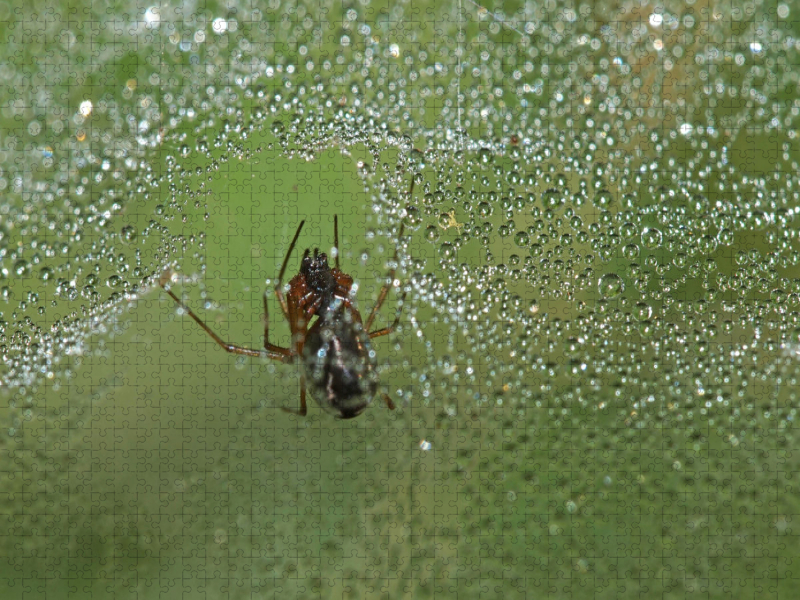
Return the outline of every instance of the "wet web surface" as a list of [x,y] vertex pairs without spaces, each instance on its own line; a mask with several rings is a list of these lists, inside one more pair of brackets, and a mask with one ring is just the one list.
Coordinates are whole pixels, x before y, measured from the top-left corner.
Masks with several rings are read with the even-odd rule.
[[[793,482],[799,343],[797,106],[797,17],[788,4],[749,10],[700,2],[634,7],[513,4],[479,6],[466,1],[426,5],[400,3],[212,5],[191,13],[124,3],[103,14],[82,7],[82,19],[32,3],[7,16],[0,154],[0,330],[2,410],[2,597],[137,594],[200,591],[208,596],[369,597],[475,597],[489,589],[515,598],[538,593],[567,597],[730,597],[734,590],[793,591]],[[174,270],[172,289],[226,340],[257,349],[262,344],[262,294],[273,286],[297,223],[307,221],[287,272],[294,276],[303,248],[331,250],[333,215],[339,215],[341,267],[357,281],[354,302],[368,315],[398,248],[398,273],[377,322],[385,327],[402,304],[399,330],[373,342],[382,387],[399,407],[390,413],[379,399],[356,421],[335,421],[312,402],[306,420],[280,411],[298,406],[298,368],[224,353],[157,286],[166,268]],[[289,345],[289,327],[269,295],[274,342]]]

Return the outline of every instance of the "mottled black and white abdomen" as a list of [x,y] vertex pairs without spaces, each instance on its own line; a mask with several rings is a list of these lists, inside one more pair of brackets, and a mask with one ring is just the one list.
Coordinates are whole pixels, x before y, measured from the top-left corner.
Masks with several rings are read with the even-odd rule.
[[349,310],[340,305],[322,313],[306,335],[303,351],[303,365],[307,385],[311,394],[324,409],[343,419],[357,417],[370,404],[378,389],[378,382],[374,354],[367,336],[360,323],[354,321]]

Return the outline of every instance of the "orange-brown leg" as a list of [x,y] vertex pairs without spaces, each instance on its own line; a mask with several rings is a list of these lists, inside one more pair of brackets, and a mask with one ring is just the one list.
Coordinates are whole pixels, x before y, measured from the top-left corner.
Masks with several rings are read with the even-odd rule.
[[300,378],[301,390],[301,395],[300,400],[301,402],[299,410],[296,410],[285,407],[282,407],[282,410],[288,413],[297,415],[302,417],[306,416],[307,412],[306,394],[305,379],[302,374]]
[[[281,407],[283,411],[300,416],[306,416],[307,412],[305,378],[301,373],[300,378],[300,409],[296,410],[285,407]],[[300,355],[302,348],[302,342],[298,342],[294,340],[295,336],[298,333],[290,318],[290,323],[292,331],[293,340],[291,341],[293,350],[290,350],[290,356]],[[266,348],[274,347],[268,340],[268,326],[269,320],[267,302],[267,291],[264,295],[265,343]],[[303,332],[299,332],[301,336]]]
[[402,311],[404,307],[405,299],[406,295],[407,294],[403,293],[400,300],[395,319],[391,325],[387,327],[371,332],[368,332],[368,337],[371,339],[378,337],[384,336],[392,333],[398,324],[401,316]]
[[[397,246],[393,258],[394,265],[390,270],[388,274],[389,281],[385,283],[371,312],[365,323],[365,330],[369,331],[378,311],[381,307],[387,296],[390,288],[392,287],[396,271],[398,256]],[[373,335],[371,333],[369,337],[376,337],[390,333],[396,324],[396,323],[384,330],[380,330]],[[413,192],[415,183],[413,177],[412,178],[408,193],[409,197],[413,195]],[[403,234],[404,226],[402,223],[398,235],[398,244]]]
[[269,340],[269,316],[267,298],[267,292],[265,290],[263,298],[264,317],[264,347],[269,352],[288,352],[288,357],[292,357],[291,349],[286,349],[273,344]]
[[335,267],[338,271],[340,265],[339,256],[339,247],[338,224],[338,215],[334,215],[334,247],[336,250]]
[[282,264],[279,274],[278,281],[274,289],[284,314],[285,318],[289,319],[289,314],[286,300],[282,289],[283,277],[288,264],[289,259],[305,222],[302,220],[298,227]]
[[383,399],[387,406],[390,410],[395,410],[395,405],[391,399],[388,394],[384,393],[382,395]]
[[[370,314],[365,323],[365,329],[369,330],[376,316],[378,311],[381,307],[387,296],[390,288],[392,287],[396,271],[396,267],[398,254],[396,249],[393,259],[394,265],[390,270],[387,276],[389,280],[382,288],[378,298]],[[403,232],[403,225],[401,227],[398,238],[402,236]]]
[[206,333],[220,346],[225,350],[230,353],[256,357],[265,356],[272,359],[284,361],[291,357],[291,350],[273,345],[269,348],[266,348],[264,351],[247,348],[225,342],[215,333],[187,306],[167,287],[172,274],[168,269],[162,276],[159,281],[160,285],[165,291],[197,324],[201,326]]

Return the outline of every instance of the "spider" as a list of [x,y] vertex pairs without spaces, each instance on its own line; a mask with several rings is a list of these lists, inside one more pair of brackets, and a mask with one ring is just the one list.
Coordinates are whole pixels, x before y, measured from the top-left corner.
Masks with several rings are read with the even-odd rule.
[[[362,414],[379,390],[375,358],[370,341],[375,338],[391,334],[399,322],[405,298],[405,292],[401,297],[395,320],[390,326],[371,331],[372,325],[394,282],[398,256],[396,247],[391,267],[377,300],[365,322],[352,302],[351,293],[354,279],[339,268],[338,216],[334,216],[335,268],[329,267],[327,255],[315,248],[312,255],[309,249],[305,250],[298,273],[288,283],[288,293],[284,294],[283,279],[288,263],[305,221],[300,222],[283,262],[274,291],[291,331],[291,343],[287,349],[269,342],[269,315],[266,291],[263,296],[264,318],[264,350],[251,349],[225,342],[168,288],[173,274],[170,270],[165,271],[159,282],[168,295],[219,345],[228,352],[255,357],[263,356],[287,363],[300,359],[302,367],[300,378],[300,410],[283,407],[284,411],[303,416],[307,415],[306,388],[308,382],[311,394],[322,408],[342,419],[352,418]],[[394,410],[395,405],[385,392],[382,396],[388,408]],[[401,224],[398,240],[402,237],[404,228]]]

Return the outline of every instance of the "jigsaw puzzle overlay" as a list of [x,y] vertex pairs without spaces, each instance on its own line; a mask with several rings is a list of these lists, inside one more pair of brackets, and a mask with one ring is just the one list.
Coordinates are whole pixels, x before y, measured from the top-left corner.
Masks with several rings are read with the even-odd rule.
[[798,589],[796,519],[798,332],[798,205],[796,9],[789,3],[740,7],[723,3],[616,4],[428,2],[153,4],[134,1],[123,5],[18,3],[2,8],[0,147],[0,424],[0,598],[693,598],[794,598]]

